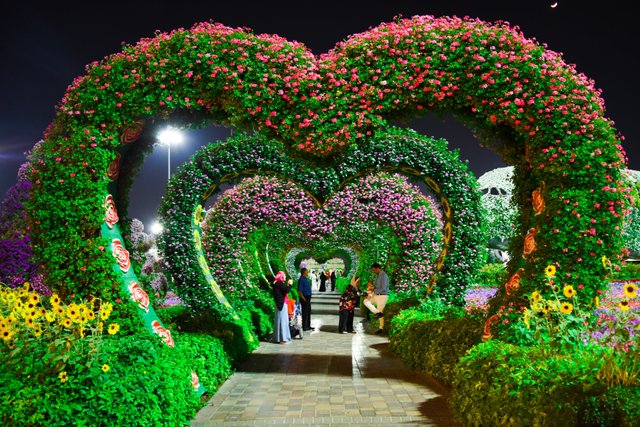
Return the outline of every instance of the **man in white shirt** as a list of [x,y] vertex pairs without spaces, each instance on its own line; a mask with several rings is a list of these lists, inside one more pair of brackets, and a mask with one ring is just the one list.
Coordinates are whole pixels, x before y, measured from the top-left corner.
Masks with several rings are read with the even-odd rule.
[[371,270],[377,275],[374,283],[375,287],[373,298],[364,301],[364,305],[374,314],[374,318],[379,320],[379,328],[375,333],[380,335],[383,331],[384,322],[383,311],[388,299],[389,287],[389,279],[387,274],[382,269],[379,263],[376,262],[372,264]]

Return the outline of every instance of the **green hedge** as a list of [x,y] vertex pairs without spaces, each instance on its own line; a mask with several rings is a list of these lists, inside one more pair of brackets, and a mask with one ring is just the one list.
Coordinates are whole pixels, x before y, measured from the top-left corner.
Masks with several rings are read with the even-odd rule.
[[390,339],[390,349],[400,355],[401,359],[410,367],[426,372],[438,379],[441,383],[447,385],[451,384],[453,377],[453,371],[460,358],[471,348],[480,342],[483,323],[482,319],[468,316],[459,317],[451,311],[446,317],[440,313],[437,318],[431,313],[424,313],[417,309],[403,311],[392,322],[392,333]]
[[520,347],[498,341],[490,341],[473,348],[468,355],[462,358],[453,373],[452,407],[456,417],[468,425],[480,426],[493,425],[557,425],[570,426],[587,425],[610,426],[629,426],[640,425],[640,412],[637,405],[640,394],[635,355],[614,350],[607,347],[583,347],[570,354],[559,354],[548,351],[542,351],[540,347]]
[[[204,384],[213,391],[232,372],[220,341],[210,337],[175,333],[177,348],[172,349],[150,334],[144,332],[135,335],[104,337],[98,355],[91,356],[82,345],[71,345],[61,368],[56,354],[49,354],[47,342],[29,347],[29,351],[12,352],[7,350],[0,353],[0,383],[0,419],[2,425],[13,426],[170,426],[185,425],[200,407],[200,400],[190,384],[192,370],[196,370]],[[34,374],[28,374],[28,367],[40,364]],[[63,382],[58,371],[66,373],[69,379]]]

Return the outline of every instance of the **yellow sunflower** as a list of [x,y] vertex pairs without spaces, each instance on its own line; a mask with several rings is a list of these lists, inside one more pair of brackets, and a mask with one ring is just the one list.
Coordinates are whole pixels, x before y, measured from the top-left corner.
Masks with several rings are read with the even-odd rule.
[[576,295],[574,294],[576,293],[574,288],[571,286],[568,285],[563,288],[563,293],[567,298],[571,298]]
[[37,304],[40,300],[40,299],[39,295],[34,293],[30,295],[29,300],[35,304]]
[[77,304],[76,304],[71,303],[67,308],[66,313],[69,318],[74,321],[78,319],[79,315],[79,312]]
[[537,303],[541,301],[542,299],[542,297],[540,293],[536,291],[534,291],[531,295],[531,297],[530,297],[533,302],[533,303]]
[[560,311],[564,314],[569,314],[571,313],[573,309],[573,305],[569,303],[566,302],[561,304]]
[[69,319],[64,319],[61,324],[66,328],[71,328],[72,326],[72,321]]
[[29,316],[28,315],[25,319],[25,321],[26,325],[30,328],[32,328],[35,326],[35,322],[33,317]]
[[609,263],[608,259],[604,254],[601,259],[603,266],[606,269],[608,267],[608,263]]
[[8,341],[12,339],[13,337],[13,336],[12,332],[8,329],[5,329],[0,332],[0,339],[1,337],[4,341]]
[[110,335],[114,335],[115,334],[119,331],[120,327],[118,324],[114,323],[112,324],[110,324],[108,328],[108,332]]
[[103,372],[107,373],[110,369],[109,365],[105,364],[103,364],[101,368]]
[[629,302],[626,300],[621,300],[619,304],[620,310],[623,312],[627,312],[625,311],[629,310]]
[[599,297],[596,296],[594,299],[594,302],[596,309],[600,309],[600,302]]
[[61,301],[58,295],[57,294],[53,294],[50,298],[50,303],[55,306],[56,305],[60,305]]
[[58,376],[61,382],[63,383],[67,381],[68,379],[68,377],[66,371],[61,371]]
[[44,316],[47,321],[48,322],[50,323],[54,321],[55,319],[55,313],[48,311],[47,311]]
[[629,298],[635,298],[637,295],[636,290],[637,292],[638,287],[633,283],[626,283],[624,286],[624,292],[626,297]]
[[550,278],[555,276],[556,272],[556,267],[553,265],[548,265],[545,270],[545,275]]

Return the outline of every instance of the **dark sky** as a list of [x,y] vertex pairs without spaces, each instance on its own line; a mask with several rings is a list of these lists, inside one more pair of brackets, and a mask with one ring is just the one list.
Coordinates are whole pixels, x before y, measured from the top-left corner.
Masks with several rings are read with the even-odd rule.
[[[0,92],[0,198],[15,183],[18,166],[26,160],[23,153],[41,138],[43,132],[54,116],[54,108],[75,76],[83,74],[85,64],[121,50],[121,42],[132,44],[144,37],[153,37],[155,30],[166,31],[181,27],[188,28],[197,22],[212,20],[234,27],[241,26],[252,28],[256,33],[273,33],[304,43],[316,54],[324,52],[349,35],[391,20],[397,15],[472,16],[488,21],[503,20],[519,26],[527,37],[547,44],[549,49],[563,53],[565,60],[592,79],[603,92],[608,117],[614,120],[617,128],[626,138],[624,144],[631,169],[640,170],[640,148],[633,144],[639,140],[638,122],[640,93],[638,78],[640,33],[633,2],[559,1],[555,9],[550,6],[556,1],[451,1],[407,1],[401,0],[367,1],[344,0],[340,1],[251,2],[230,1],[186,2],[52,2],[10,1],[0,6]],[[428,117],[415,123],[416,130],[449,140],[451,146],[460,149],[462,158],[468,160],[470,168],[477,176],[496,167],[504,166],[497,155],[480,147],[469,131],[453,120]],[[167,179],[167,147],[159,147],[145,161],[131,195],[130,216],[141,218],[146,223],[153,218]],[[228,136],[229,129],[218,128],[189,133],[185,145],[171,149],[171,165],[174,170],[209,139]]]

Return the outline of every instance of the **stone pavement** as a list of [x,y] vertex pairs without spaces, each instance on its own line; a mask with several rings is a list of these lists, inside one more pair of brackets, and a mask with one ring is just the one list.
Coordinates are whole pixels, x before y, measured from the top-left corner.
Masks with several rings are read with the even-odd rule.
[[338,294],[330,292],[323,294],[316,292],[312,300],[312,326],[316,329],[313,333],[306,332],[302,340],[295,339],[286,345],[263,342],[249,357],[236,373],[230,377],[190,423],[191,427],[220,426],[306,425],[311,426],[386,426],[391,425],[436,426],[456,426],[447,403],[448,391],[429,376],[406,367],[398,356],[388,351],[388,337],[373,334],[378,327],[362,322],[357,308],[354,324],[356,334],[338,334]]

